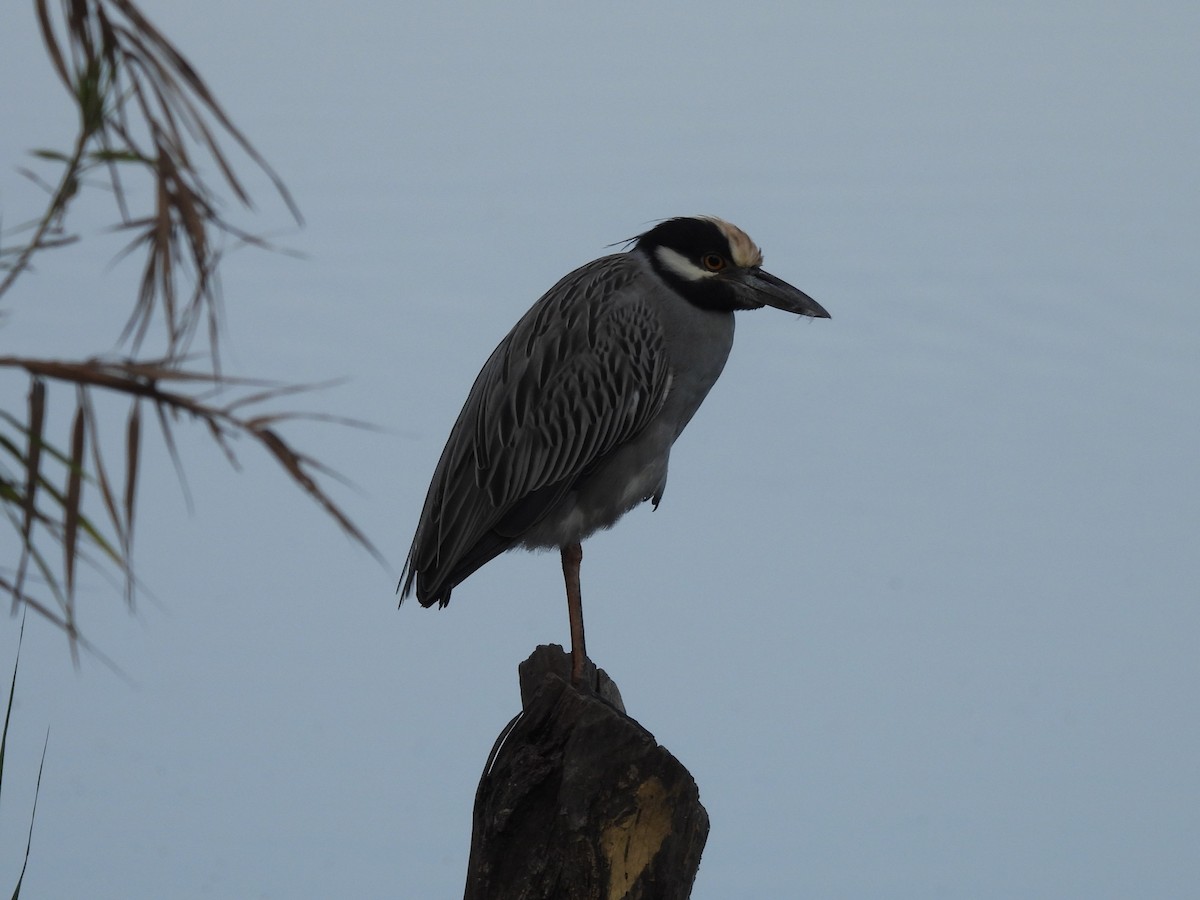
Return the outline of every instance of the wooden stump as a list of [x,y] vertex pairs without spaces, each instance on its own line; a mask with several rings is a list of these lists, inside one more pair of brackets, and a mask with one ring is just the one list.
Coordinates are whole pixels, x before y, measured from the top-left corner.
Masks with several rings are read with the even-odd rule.
[[556,645],[539,647],[520,667],[522,710],[499,737],[477,791],[465,900],[684,900],[689,897],[709,828],[708,815],[699,801],[698,788],[687,770],[626,713],[614,682],[589,662],[582,691],[569,684],[570,655]]

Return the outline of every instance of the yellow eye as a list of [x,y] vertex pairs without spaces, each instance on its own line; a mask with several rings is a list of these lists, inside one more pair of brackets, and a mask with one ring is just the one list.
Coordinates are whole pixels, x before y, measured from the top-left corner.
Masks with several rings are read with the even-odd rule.
[[718,272],[724,269],[727,264],[725,259],[717,253],[708,253],[703,256],[701,260],[706,269],[712,272]]

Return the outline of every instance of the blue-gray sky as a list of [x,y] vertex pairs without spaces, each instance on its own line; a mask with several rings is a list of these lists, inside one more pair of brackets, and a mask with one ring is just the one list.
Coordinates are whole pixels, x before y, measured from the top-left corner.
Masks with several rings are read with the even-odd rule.
[[[461,893],[474,788],[493,738],[518,707],[515,667],[537,643],[568,640],[556,558],[509,553],[459,587],[448,610],[395,609],[394,586],[440,446],[481,363],[522,311],[561,275],[664,216],[710,212],[739,224],[764,248],[768,268],[818,298],[833,320],[803,324],[769,310],[741,317],[729,367],[675,450],[666,498],[585,545],[583,580],[590,652],[618,681],[630,711],[694,773],[713,823],[694,897],[1188,897],[1200,881],[1200,465],[1200,188],[1196,4],[682,4],[405,4],[368,11],[312,2],[172,4],[155,0],[144,8],[181,46],[294,192],[308,223],[296,233],[279,204],[265,203],[257,224],[307,257],[233,253],[225,273],[231,371],[297,381],[349,378],[308,403],[383,426],[384,434],[305,425],[294,437],[361,487],[337,495],[392,563],[382,570],[248,447],[237,475],[198,431],[183,449],[196,511],[189,515],[166,459],[146,467],[136,557],[152,595],[131,618],[100,578],[82,585],[82,625],[130,676],[132,686],[88,658],[73,672],[62,638],[38,621],[27,636],[0,818],[0,884],[17,868],[44,728],[51,732],[26,891],[32,897],[446,897]],[[106,268],[111,238],[45,262],[11,297],[1,333],[9,350],[67,354],[107,348],[124,320],[133,267]],[[0,209],[5,227],[33,215],[38,197],[15,172],[30,148],[64,144],[72,125],[25,4],[8,4],[0,30]],[[99,198],[80,210],[85,233],[104,222]],[[15,652],[15,619],[0,630],[0,662]]]

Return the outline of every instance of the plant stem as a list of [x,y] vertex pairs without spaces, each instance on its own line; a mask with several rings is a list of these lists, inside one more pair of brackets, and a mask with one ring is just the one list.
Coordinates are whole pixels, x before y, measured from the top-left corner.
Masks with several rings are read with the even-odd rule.
[[61,219],[61,215],[75,193],[83,166],[83,156],[91,134],[87,129],[81,129],[72,155],[66,164],[66,168],[51,201],[30,242],[23,248],[19,257],[0,283],[0,298],[4,295],[14,281],[28,265],[34,253],[39,250],[46,235],[55,221]]

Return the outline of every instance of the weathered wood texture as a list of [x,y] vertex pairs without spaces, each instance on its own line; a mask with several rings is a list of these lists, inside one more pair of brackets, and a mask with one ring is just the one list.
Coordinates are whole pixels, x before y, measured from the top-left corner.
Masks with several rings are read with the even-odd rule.
[[689,897],[709,828],[708,815],[699,801],[698,788],[686,769],[625,712],[618,691],[607,675],[589,662],[583,691],[569,684],[570,656],[557,646],[540,646],[520,668],[522,711],[500,736],[477,791],[465,900],[683,900]]

